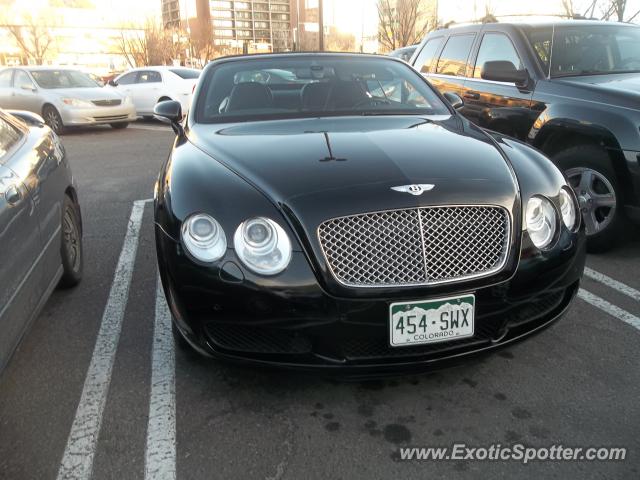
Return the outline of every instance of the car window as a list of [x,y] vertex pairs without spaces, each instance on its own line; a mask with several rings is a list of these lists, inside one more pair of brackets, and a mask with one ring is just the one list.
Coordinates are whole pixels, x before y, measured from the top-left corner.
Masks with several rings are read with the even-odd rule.
[[449,38],[439,59],[436,72],[439,74],[457,76],[466,76],[466,64],[475,38],[475,34],[466,34],[464,35],[456,35]]
[[556,28],[553,41],[553,48],[551,66],[551,76],[556,77],[624,73],[640,73],[640,56],[638,48],[640,41],[640,28],[619,24],[610,25],[593,25],[565,26]]
[[532,47],[536,55],[536,57],[545,74],[549,73],[551,54],[551,50],[553,30],[552,28],[533,28],[527,31],[527,36]]
[[8,122],[0,115],[0,163],[3,163],[4,158],[9,150],[22,138],[22,133],[12,125]]
[[430,73],[435,57],[439,50],[443,41],[443,37],[438,37],[430,40],[426,43],[416,60],[415,67],[419,69],[423,73]]
[[11,79],[13,70],[7,69],[1,72],[0,73],[0,88],[6,88],[11,86]]
[[209,70],[203,80],[201,92],[196,101],[197,123],[212,123],[297,118],[305,118],[314,116],[393,115],[448,115],[449,110],[424,79],[406,64],[384,57],[363,58],[346,56],[302,57],[239,60],[224,62]]
[[14,83],[15,88],[29,87],[31,88],[35,87],[32,81],[26,72],[19,70],[15,70]]
[[139,73],[137,83],[157,83],[162,81],[161,74],[155,71],[143,71]]
[[199,78],[201,72],[198,70],[189,69],[185,68],[173,68],[175,69],[170,69],[171,72],[177,75],[183,79],[195,79]]
[[121,85],[125,85],[134,84],[136,80],[136,77],[138,72],[131,72],[124,75],[117,80],[117,84]]
[[[29,71],[37,83],[41,88],[47,89],[68,88],[94,88],[99,85],[86,74],[80,71],[62,69],[58,70],[54,69],[42,69],[34,70]],[[13,81],[16,88],[18,85],[17,81]]]
[[474,73],[474,78],[481,78],[481,74],[482,68],[486,62],[493,61],[510,61],[519,70],[523,68],[522,63],[510,39],[505,34],[499,33],[486,33],[483,37],[476,62]]

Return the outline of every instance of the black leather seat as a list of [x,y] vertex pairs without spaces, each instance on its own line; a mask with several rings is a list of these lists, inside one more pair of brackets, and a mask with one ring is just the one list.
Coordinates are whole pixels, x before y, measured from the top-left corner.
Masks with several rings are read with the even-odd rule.
[[226,108],[226,112],[231,112],[241,110],[253,109],[270,108],[273,106],[273,96],[271,90],[266,86],[257,82],[244,82],[234,86],[231,92]]

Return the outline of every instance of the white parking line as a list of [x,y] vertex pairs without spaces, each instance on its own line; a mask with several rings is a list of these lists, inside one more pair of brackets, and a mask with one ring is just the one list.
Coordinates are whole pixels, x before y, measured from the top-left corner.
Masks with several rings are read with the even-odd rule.
[[151,388],[145,462],[145,480],[176,480],[176,437],[175,414],[175,358],[171,325],[171,316],[164,295],[160,278],[158,276],[156,294],[155,320],[152,360]]
[[581,288],[578,293],[578,297],[595,307],[616,318],[626,323],[639,330],[640,330],[640,318],[626,311],[602,298],[591,293]]
[[630,297],[635,300],[640,302],[640,291],[637,290],[621,282],[601,273],[591,269],[585,266],[584,274],[588,277],[618,291],[619,292]]
[[129,289],[137,251],[140,230],[144,209],[148,200],[134,201],[122,248],[105,308],[92,357],[85,380],[81,397],[71,429],[58,473],[58,479],[90,479],[92,472],[95,452],[117,347],[121,331],[123,317],[129,294]]

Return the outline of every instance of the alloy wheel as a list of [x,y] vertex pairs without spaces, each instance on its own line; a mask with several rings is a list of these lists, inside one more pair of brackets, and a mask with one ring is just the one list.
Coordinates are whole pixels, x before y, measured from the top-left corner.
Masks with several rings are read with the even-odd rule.
[[67,253],[67,257],[74,272],[78,270],[81,262],[80,243],[80,239],[78,230],[73,213],[69,208],[65,212],[63,219],[63,229],[64,247]]
[[576,193],[586,230],[588,236],[594,235],[604,230],[610,225],[614,218],[617,206],[617,202],[615,190],[609,180],[599,172],[595,170],[587,168],[580,167],[570,169],[565,172],[569,183]]

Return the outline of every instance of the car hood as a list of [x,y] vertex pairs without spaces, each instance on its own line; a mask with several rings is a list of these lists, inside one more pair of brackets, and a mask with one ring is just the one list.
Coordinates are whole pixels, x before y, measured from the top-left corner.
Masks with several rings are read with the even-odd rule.
[[593,93],[607,96],[610,98],[596,98],[593,100],[606,101],[623,106],[634,108],[640,108],[640,74],[636,73],[628,74],[593,75],[578,77],[569,77],[559,80],[563,83],[567,84],[587,90]]
[[102,87],[96,87],[94,88],[68,88],[50,89],[48,91],[62,98],[73,98],[90,101],[95,100],[107,100],[122,99],[122,95],[115,90]]
[[[198,124],[190,128],[189,139],[193,144],[232,170],[267,196],[309,231],[313,231],[323,220],[351,214],[421,206],[487,204],[505,206],[511,213],[518,200],[518,187],[512,168],[494,141],[478,128],[457,117],[422,118],[405,116],[391,117],[351,117],[304,119],[227,125]],[[419,196],[397,191],[391,188],[413,184],[431,184],[435,187]]]

